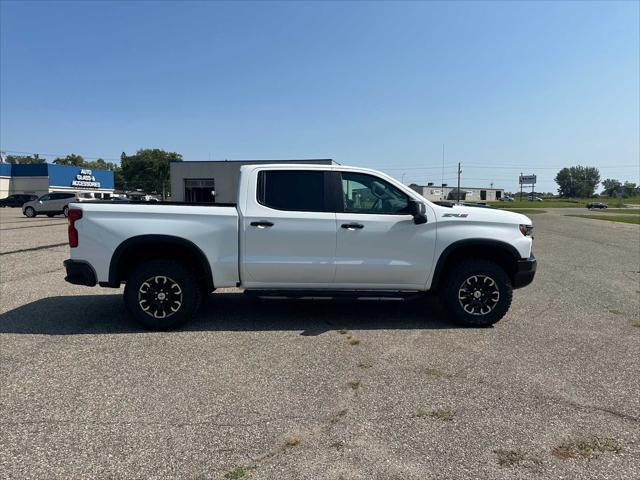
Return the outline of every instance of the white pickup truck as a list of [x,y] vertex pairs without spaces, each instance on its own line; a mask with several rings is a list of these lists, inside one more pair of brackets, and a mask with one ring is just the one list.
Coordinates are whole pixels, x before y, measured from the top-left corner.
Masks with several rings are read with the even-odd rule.
[[513,289],[528,285],[533,279],[537,265],[532,253],[532,223],[525,215],[488,208],[434,204],[391,177],[369,169],[341,166],[305,166],[272,164],[242,166],[237,204],[202,205],[185,203],[142,204],[107,202],[71,203],[68,216],[71,258],[65,262],[68,283],[118,288],[124,281],[124,300],[130,314],[149,329],[173,329],[193,316],[205,295],[220,287],[242,287],[250,293],[296,297],[350,295],[357,297],[405,296],[435,290],[453,319],[469,326],[488,326],[500,320],[510,307]]

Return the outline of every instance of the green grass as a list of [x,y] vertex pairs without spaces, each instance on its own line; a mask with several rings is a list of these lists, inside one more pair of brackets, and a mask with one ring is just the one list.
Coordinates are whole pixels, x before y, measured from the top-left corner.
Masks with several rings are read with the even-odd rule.
[[537,208],[543,207],[546,208],[571,208],[584,207],[587,202],[582,203],[577,200],[570,200],[550,199],[540,202],[536,202],[524,200],[522,201],[517,200],[512,202],[487,202],[487,204],[497,208],[504,209]]
[[564,215],[567,216],[579,218],[587,218],[592,219],[609,221],[625,223],[634,224],[640,225],[640,216],[630,215],[631,216],[599,215]]
[[584,208],[589,203],[594,202],[598,202],[606,204],[610,207],[624,207],[625,204],[640,204],[640,197],[628,197],[621,200],[616,198],[582,198],[578,199],[572,198],[568,199],[554,198],[546,198],[541,202],[522,200],[516,200],[512,202],[487,202],[487,204],[497,208],[505,209],[524,208]]
[[514,209],[508,208],[510,209],[504,209],[512,212],[519,213],[527,215],[533,215],[546,213],[546,211],[545,210],[537,209]]
[[609,209],[603,210],[603,212],[610,213],[619,213],[636,215],[640,215],[640,209],[630,209],[623,208],[621,209]]
[[588,459],[596,458],[601,454],[610,452],[615,454],[619,453],[621,449],[615,439],[594,437],[586,440],[571,441],[555,447],[552,451],[553,456],[563,460],[579,458]]
[[224,475],[224,478],[228,480],[237,480],[243,478],[247,475],[248,471],[248,469],[244,467],[240,466],[235,468]]

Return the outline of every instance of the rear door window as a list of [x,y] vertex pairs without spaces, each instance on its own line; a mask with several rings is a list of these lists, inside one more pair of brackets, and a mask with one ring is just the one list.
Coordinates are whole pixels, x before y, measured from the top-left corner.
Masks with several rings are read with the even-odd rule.
[[320,212],[325,211],[325,172],[321,171],[286,170],[268,170],[259,172],[258,183],[258,202],[263,205],[278,210]]

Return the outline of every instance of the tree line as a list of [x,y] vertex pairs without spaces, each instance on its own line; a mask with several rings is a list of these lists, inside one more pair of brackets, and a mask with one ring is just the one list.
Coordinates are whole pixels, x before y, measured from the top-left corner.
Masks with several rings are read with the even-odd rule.
[[[169,152],[159,149],[141,149],[132,155],[128,155],[123,151],[120,157],[120,164],[113,162],[108,162],[100,158],[92,161],[85,160],[81,155],[71,154],[52,160],[52,164],[98,169],[109,170],[114,173],[115,188],[119,190],[142,190],[148,193],[160,195],[165,198],[170,194],[170,163],[183,161],[182,155],[175,152]],[[14,155],[8,155],[5,159],[6,163],[19,164],[43,164],[47,161],[38,154],[28,156]]]
[[599,170],[594,167],[573,166],[561,169],[555,177],[555,181],[558,185],[558,192],[560,197],[571,198],[584,198],[593,197],[599,184],[602,183],[603,189],[602,195],[613,197],[631,197],[640,195],[640,187],[634,183],[628,181],[622,182],[615,179],[606,179],[601,182]]

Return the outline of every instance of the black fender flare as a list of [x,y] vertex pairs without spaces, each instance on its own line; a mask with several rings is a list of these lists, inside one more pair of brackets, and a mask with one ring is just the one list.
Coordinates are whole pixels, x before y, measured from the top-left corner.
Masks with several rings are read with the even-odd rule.
[[458,251],[472,247],[489,247],[493,249],[498,249],[513,258],[514,269],[521,258],[517,249],[509,243],[498,240],[482,238],[474,238],[470,239],[465,239],[456,241],[447,246],[443,251],[437,261],[434,269],[434,273],[431,282],[430,289],[436,289],[442,278],[444,267],[451,256]]

